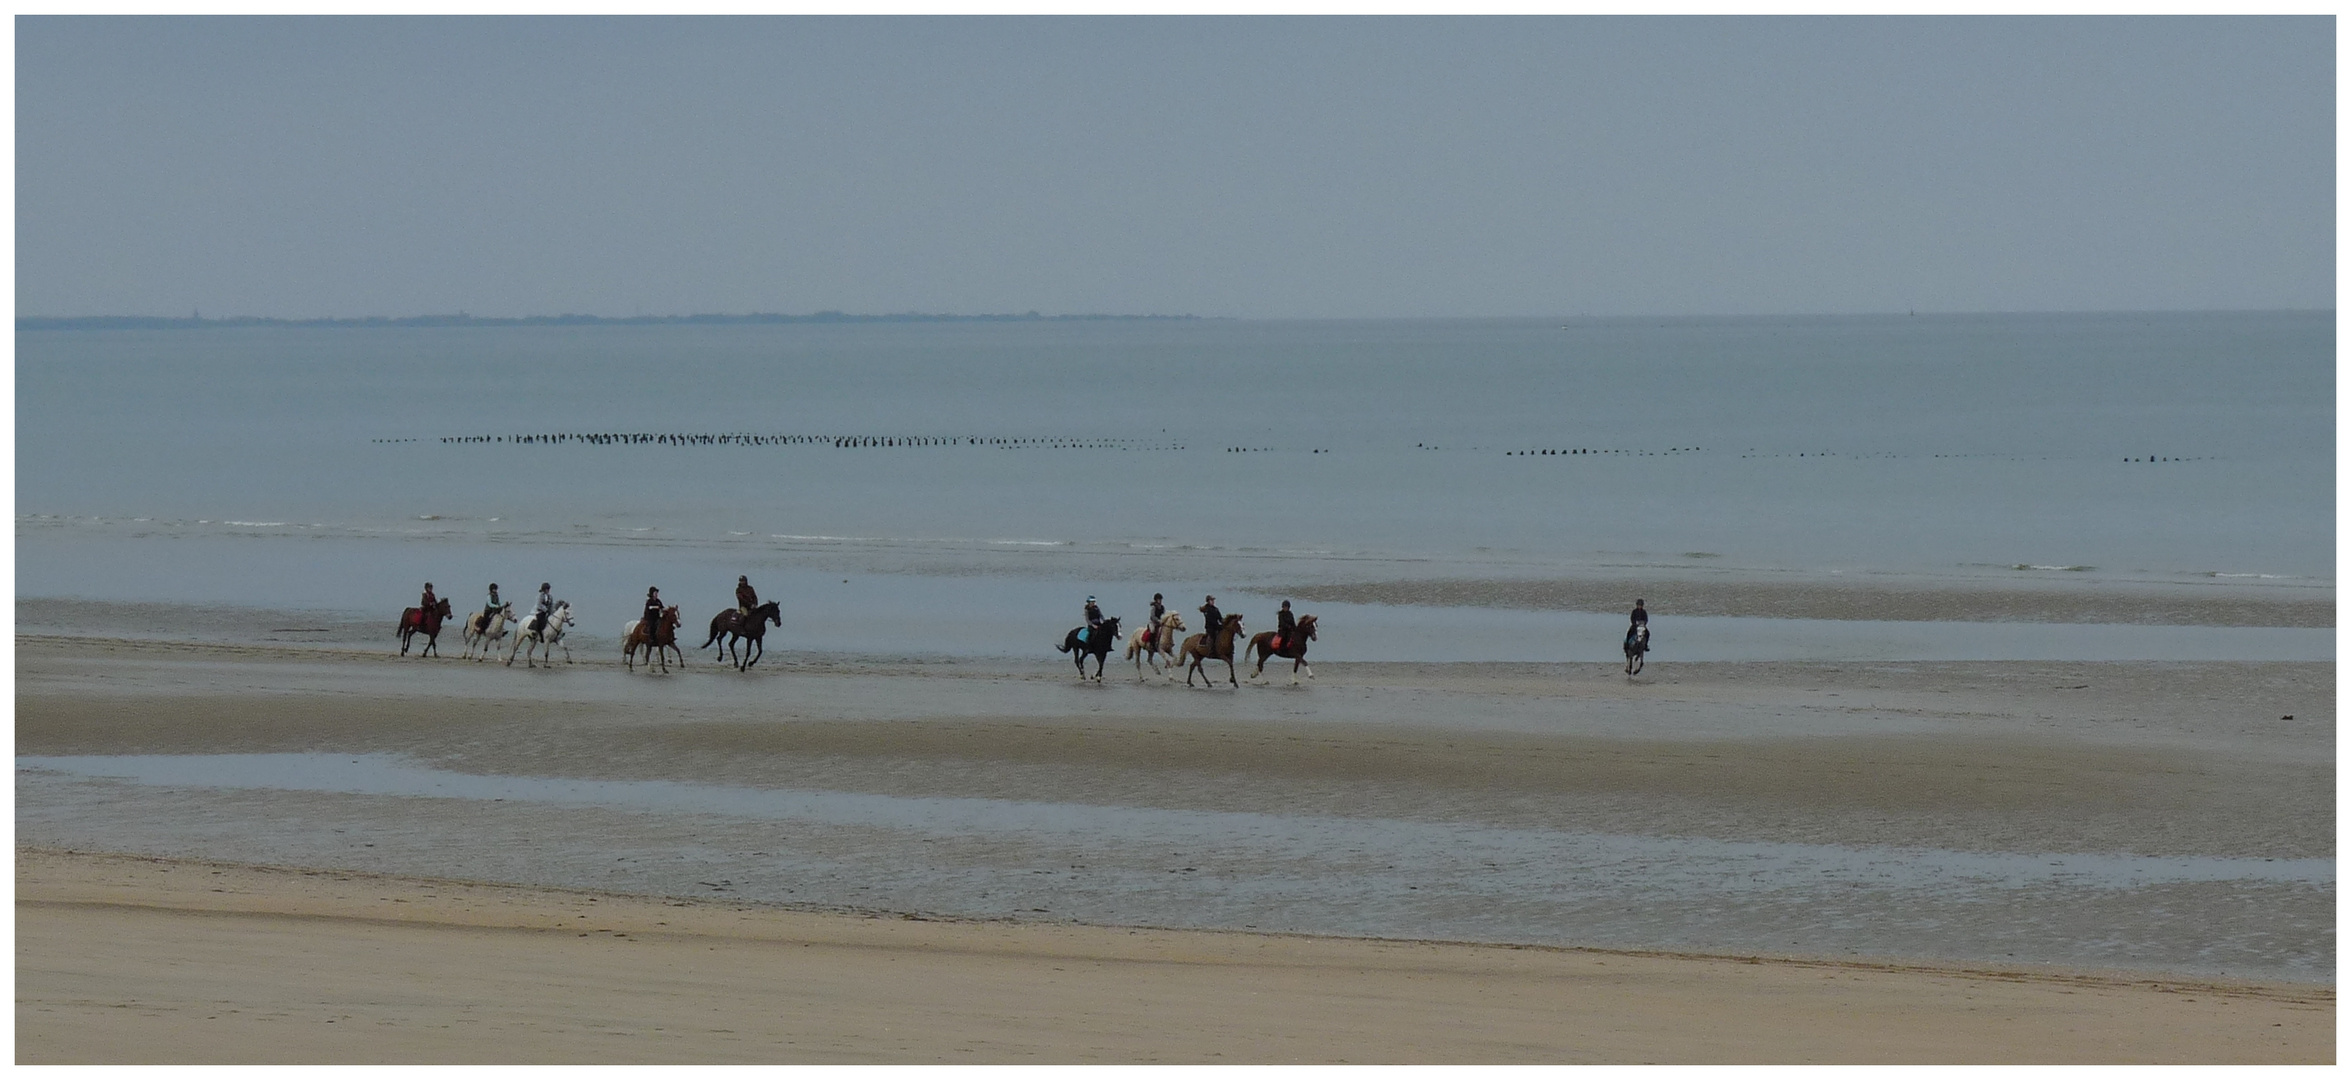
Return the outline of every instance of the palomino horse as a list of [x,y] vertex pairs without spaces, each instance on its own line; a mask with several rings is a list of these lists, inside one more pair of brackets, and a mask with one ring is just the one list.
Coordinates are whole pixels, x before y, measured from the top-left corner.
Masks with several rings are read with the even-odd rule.
[[571,609],[567,602],[557,602],[550,611],[544,628],[535,630],[526,623],[516,634],[516,638],[505,664],[510,666],[517,653],[521,652],[528,667],[535,667],[534,654],[548,655],[552,667],[553,650],[560,644],[564,651],[566,663],[572,662],[567,645],[561,644],[566,628],[573,624]]
[[[1066,635],[1063,643],[1056,645],[1057,652],[1075,653],[1074,660],[1080,677],[1085,679],[1084,662],[1089,655],[1096,660],[1095,681],[1100,682],[1106,658],[1118,638],[1120,619],[1113,617],[1104,620],[1098,628],[1088,631],[1084,627],[1074,628]],[[1087,632],[1084,641],[1080,639],[1081,631]]]
[[1204,661],[1212,659],[1226,662],[1228,666],[1228,681],[1237,688],[1237,669],[1234,665],[1234,644],[1241,631],[1242,616],[1238,614],[1225,615],[1222,628],[1211,628],[1211,633],[1191,635],[1184,642],[1178,656],[1177,663],[1189,662],[1187,673],[1187,686],[1192,686],[1193,673],[1201,673],[1210,685],[1214,684],[1212,677],[1206,677],[1202,666]]
[[486,614],[477,612],[468,618],[463,634],[465,645],[463,656],[486,661],[497,641],[504,639],[507,623],[514,621],[511,603],[507,603]]
[[397,630],[401,645],[400,655],[408,655],[412,637],[421,632],[429,641],[418,655],[437,655],[437,635],[443,621],[451,616],[450,601],[441,597],[431,609],[412,607],[404,609]]
[[1306,615],[1299,618],[1294,629],[1276,650],[1274,645],[1275,632],[1259,633],[1251,639],[1250,646],[1256,665],[1251,678],[1261,677],[1266,661],[1276,655],[1294,660],[1292,684],[1296,685],[1298,671],[1303,670],[1307,678],[1314,678],[1311,668],[1304,660],[1308,642],[1317,638],[1316,624],[1317,616]]
[[[780,605],[771,600],[755,608],[746,628],[739,608],[726,609],[713,618],[710,625],[710,638],[697,648],[708,648],[725,637],[722,647],[739,669],[745,671],[764,654],[763,636],[769,622],[781,628]],[[737,640],[745,643],[741,658],[734,659],[735,647]]]
[[1639,673],[1645,665],[1645,654],[1648,649],[1649,634],[1646,624],[1637,624],[1629,629],[1624,641],[1624,651],[1626,659],[1626,671],[1628,675]]
[[624,628],[624,663],[633,671],[634,658],[639,649],[646,649],[649,668],[657,661],[662,671],[667,672],[669,652],[675,651],[678,655],[678,663],[682,667],[684,662],[682,652],[676,644],[676,631],[682,618],[679,606],[672,605],[665,608],[659,624],[649,629],[642,626],[643,619],[631,621]]
[[[1166,612],[1156,628],[1148,626],[1137,631],[1129,638],[1126,655],[1135,665],[1140,679],[1144,661],[1149,660],[1153,671],[1171,677],[1176,653],[1177,634],[1186,627],[1177,612]],[[1161,656],[1168,658],[1163,663]]]

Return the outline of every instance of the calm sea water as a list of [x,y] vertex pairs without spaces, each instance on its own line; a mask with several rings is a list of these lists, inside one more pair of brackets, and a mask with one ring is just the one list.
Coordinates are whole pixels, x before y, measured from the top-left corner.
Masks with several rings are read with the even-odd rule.
[[[783,599],[880,619],[1069,623],[1087,592],[1133,617],[1155,589],[1179,596],[1308,580],[1420,577],[1451,572],[1849,574],[1991,581],[2166,582],[2214,588],[2333,584],[2333,325],[2331,313],[1415,322],[1136,322],[18,333],[18,595],[245,604],[371,613],[409,603],[425,579],[463,605],[494,579],[518,600],[551,579],[592,628],[630,618],[646,584],[703,611],[726,605],[737,572],[801,593]],[[767,444],[514,443],[515,434],[762,435]]]

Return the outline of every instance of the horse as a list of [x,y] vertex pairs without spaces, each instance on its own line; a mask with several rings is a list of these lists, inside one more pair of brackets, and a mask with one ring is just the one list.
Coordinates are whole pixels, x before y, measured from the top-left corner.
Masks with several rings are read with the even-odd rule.
[[[1085,678],[1084,661],[1090,654],[1096,661],[1095,681],[1100,681],[1106,658],[1118,638],[1120,619],[1113,617],[1104,620],[1099,626],[1089,631],[1085,627],[1074,628],[1066,635],[1063,643],[1056,645],[1056,651],[1075,654],[1073,658],[1081,678]],[[1081,632],[1086,632],[1082,641]]]
[[[562,641],[566,627],[573,623],[569,602],[557,602],[549,613],[545,627],[535,630],[526,623],[517,633],[505,664],[510,667],[516,653],[521,652],[528,667],[536,667],[532,656],[542,651],[549,657],[551,667],[553,651]],[[562,645],[567,663],[572,662],[567,645]],[[529,651],[524,651],[527,643]]]
[[679,667],[684,665],[682,651],[676,646],[676,630],[681,620],[680,606],[672,605],[665,608],[659,624],[649,630],[642,627],[643,619],[631,621],[624,628],[624,663],[633,671],[634,658],[639,648],[646,649],[649,668],[657,659],[663,672],[668,671],[668,652],[677,651]]
[[[1135,665],[1140,679],[1144,661],[1148,659],[1154,671],[1171,677],[1176,652],[1174,634],[1186,628],[1179,614],[1167,611],[1157,627],[1147,626],[1129,637],[1126,655]],[[1168,658],[1163,664],[1161,656]]]
[[401,643],[400,655],[404,656],[408,654],[413,636],[421,632],[428,638],[428,642],[418,655],[437,655],[437,635],[443,621],[451,615],[450,601],[440,597],[431,609],[416,607],[405,608],[396,631]]
[[734,660],[738,669],[746,671],[764,652],[763,638],[766,627],[771,622],[780,629],[781,623],[779,602],[770,601],[755,608],[748,627],[741,626],[742,618],[739,608],[726,609],[714,617],[710,624],[710,637],[699,648],[708,648],[723,637],[727,639],[723,644],[726,653],[733,660],[736,640],[747,642],[742,658]]
[[[463,655],[481,661],[490,655],[496,642],[504,638],[507,624],[514,621],[511,603],[507,603],[486,614],[478,612],[468,617],[463,634],[465,647]],[[478,646],[480,655],[474,654]]]
[[1314,677],[1310,666],[1304,660],[1309,641],[1317,638],[1316,615],[1304,615],[1299,618],[1293,630],[1276,650],[1273,643],[1275,632],[1258,633],[1250,641],[1250,650],[1255,655],[1256,667],[1252,675],[1253,679],[1261,677],[1266,661],[1276,655],[1294,660],[1292,685],[1297,684],[1297,673],[1302,669],[1308,679]]
[[1628,676],[1640,672],[1645,665],[1645,654],[1648,650],[1649,632],[1646,624],[1637,624],[1628,630],[1623,645]]
[[1228,682],[1237,688],[1237,669],[1234,665],[1234,643],[1241,631],[1242,616],[1238,614],[1225,615],[1222,627],[1212,628],[1210,633],[1192,635],[1185,640],[1178,657],[1178,663],[1189,661],[1187,672],[1187,687],[1191,686],[1194,673],[1201,673],[1212,687],[1213,677],[1205,677],[1203,662],[1212,659],[1225,661],[1228,666]]

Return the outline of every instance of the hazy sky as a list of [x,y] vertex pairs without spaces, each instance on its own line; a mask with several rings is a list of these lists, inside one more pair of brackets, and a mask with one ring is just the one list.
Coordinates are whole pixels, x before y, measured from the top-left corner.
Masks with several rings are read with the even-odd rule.
[[1966,18],[18,18],[17,29],[17,300],[20,314],[336,315],[751,312],[1113,312],[1298,317],[2333,307],[2335,35],[2331,18],[1970,19]]

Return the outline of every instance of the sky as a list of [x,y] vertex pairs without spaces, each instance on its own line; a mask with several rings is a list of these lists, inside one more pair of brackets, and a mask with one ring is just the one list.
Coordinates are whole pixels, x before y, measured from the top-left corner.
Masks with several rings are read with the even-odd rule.
[[2335,35],[2331,18],[1554,17],[17,18],[16,23],[16,300],[19,315],[364,316],[812,312],[1109,313],[1314,318],[2333,308]]

